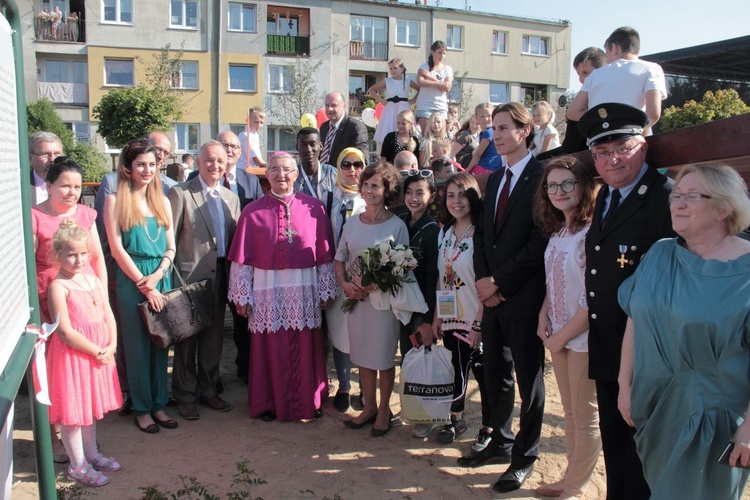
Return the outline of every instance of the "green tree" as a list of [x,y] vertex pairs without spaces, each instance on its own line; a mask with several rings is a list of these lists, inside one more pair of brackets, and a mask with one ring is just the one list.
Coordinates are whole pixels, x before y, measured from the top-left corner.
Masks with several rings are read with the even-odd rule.
[[736,90],[731,89],[713,91],[707,91],[699,103],[693,100],[687,102],[680,108],[672,106],[664,111],[660,121],[662,131],[667,132],[712,121],[750,112],[750,108],[743,102]]
[[107,142],[109,146],[120,148],[130,140],[144,136],[153,131],[168,131],[172,129],[172,124],[182,117],[182,95],[180,91],[171,89],[171,82],[180,69],[182,54],[182,50],[177,51],[173,57],[169,44],[154,55],[147,67],[145,82],[148,86],[140,84],[134,87],[111,89],[92,110],[92,116],[99,121],[98,132]]
[[267,98],[267,109],[287,130],[296,135],[300,128],[300,117],[307,112],[315,115],[325,99],[325,93],[319,90],[315,76],[318,69],[322,64],[322,60],[313,65],[308,58],[297,57],[293,66],[289,66],[287,75],[290,81],[287,91],[269,94]]
[[84,171],[83,181],[88,182],[99,182],[108,171],[106,157],[92,145],[81,141],[76,141],[73,133],[58,116],[52,103],[48,100],[43,99],[27,105],[27,124],[29,135],[41,131],[53,132],[60,137],[64,152],[74,160]]

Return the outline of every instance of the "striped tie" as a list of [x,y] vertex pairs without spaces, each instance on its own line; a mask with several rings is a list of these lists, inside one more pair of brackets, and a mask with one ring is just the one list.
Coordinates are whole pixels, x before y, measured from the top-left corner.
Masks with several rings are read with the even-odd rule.
[[336,128],[329,122],[330,126],[324,145],[322,149],[319,157],[321,163],[330,164],[329,159],[331,149],[336,132]]

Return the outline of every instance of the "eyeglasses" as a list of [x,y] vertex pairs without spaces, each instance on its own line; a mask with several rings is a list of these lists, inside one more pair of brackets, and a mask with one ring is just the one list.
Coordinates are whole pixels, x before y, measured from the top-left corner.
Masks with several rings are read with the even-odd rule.
[[54,151],[56,152],[45,152],[41,153],[31,152],[31,154],[32,154],[39,157],[46,157],[50,159],[55,159],[53,158],[59,157],[63,155],[63,153],[59,151]]
[[155,148],[157,156],[163,157],[167,157],[171,155],[171,151],[167,150],[155,145]]
[[364,162],[358,160],[353,162],[347,161],[345,160],[340,163],[340,168],[344,170],[350,170],[351,168],[360,169],[364,168]]
[[614,155],[619,158],[625,157],[629,155],[632,150],[638,147],[641,143],[639,142],[632,146],[622,146],[618,147],[611,151],[606,150],[598,151],[591,151],[592,156],[595,161],[600,160],[604,160],[608,158],[612,155]]
[[268,174],[266,175],[277,175],[281,174],[288,175],[296,171],[296,169],[292,168],[286,168],[272,167],[274,168],[267,169],[266,173]]
[[566,180],[559,184],[555,183],[549,183],[544,186],[548,194],[555,194],[558,192],[558,188],[564,193],[570,193],[575,189],[575,185],[579,183],[578,181]]
[[400,174],[404,177],[414,176],[418,176],[421,178],[429,178],[433,176],[432,170],[422,169],[424,170],[411,169],[406,170],[400,170]]
[[240,145],[227,143],[222,142],[221,144],[224,148],[228,150],[235,151],[239,150],[241,147]]
[[671,193],[668,198],[670,203],[673,203],[679,200],[684,201],[688,203],[692,203],[696,202],[701,199],[711,199],[711,196],[696,192],[690,192],[686,193]]

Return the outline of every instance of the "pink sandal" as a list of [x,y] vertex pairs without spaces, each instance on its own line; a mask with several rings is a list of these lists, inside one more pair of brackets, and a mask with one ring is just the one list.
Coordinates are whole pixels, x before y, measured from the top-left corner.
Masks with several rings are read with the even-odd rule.
[[122,467],[114,458],[110,457],[105,457],[100,453],[90,462],[93,468],[98,471],[112,472],[116,472],[121,471]]
[[109,478],[105,476],[100,472],[96,471],[91,465],[87,465],[78,471],[68,466],[68,478],[72,479],[85,486],[90,487],[102,487],[110,482]]

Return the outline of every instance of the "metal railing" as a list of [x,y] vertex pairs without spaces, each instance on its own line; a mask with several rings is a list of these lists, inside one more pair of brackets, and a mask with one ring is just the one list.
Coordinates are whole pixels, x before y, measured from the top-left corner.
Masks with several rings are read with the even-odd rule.
[[303,36],[279,35],[267,35],[267,52],[275,54],[288,54],[309,55],[309,37]]
[[388,59],[388,42],[369,42],[352,40],[350,43],[350,59],[380,60],[387,61]]
[[39,41],[85,43],[85,21],[80,18],[80,14],[73,16],[69,15],[62,18],[58,18],[52,14],[48,14],[40,13],[34,19],[35,38]]

